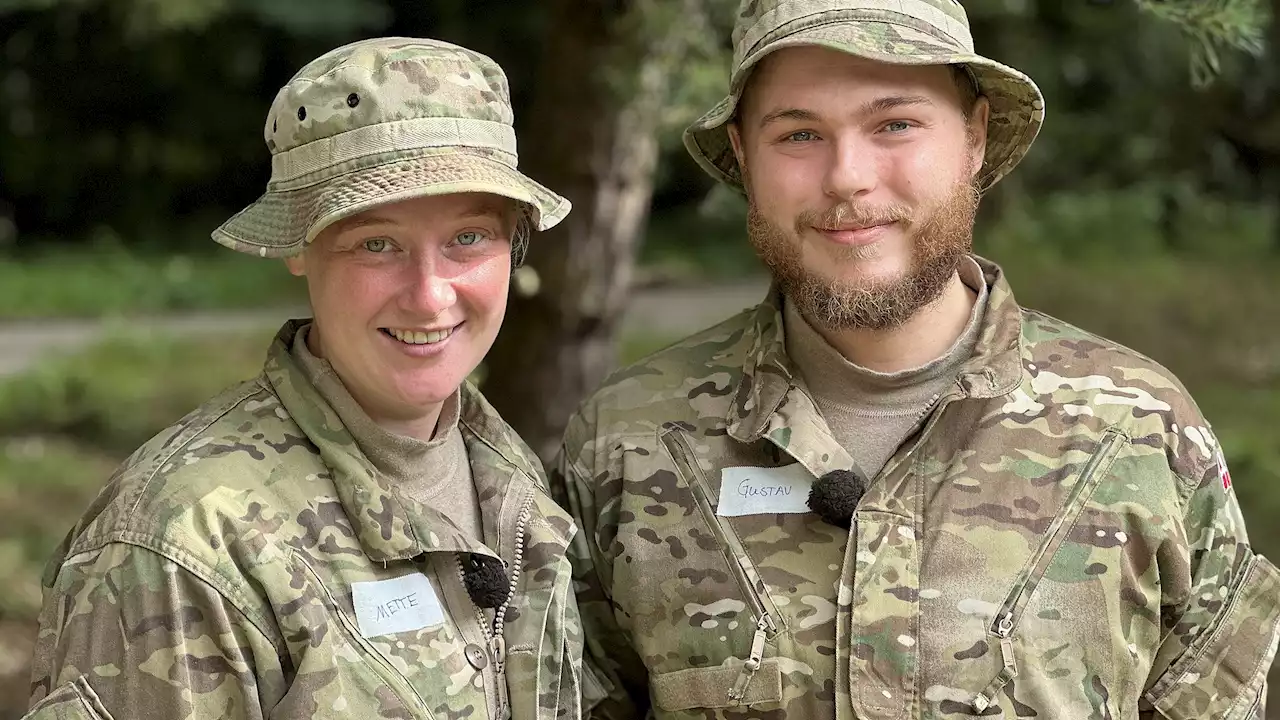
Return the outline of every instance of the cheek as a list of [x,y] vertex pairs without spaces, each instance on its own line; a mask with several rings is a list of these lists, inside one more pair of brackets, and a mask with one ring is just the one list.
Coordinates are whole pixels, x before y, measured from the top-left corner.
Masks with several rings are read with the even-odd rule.
[[892,162],[887,164],[886,178],[894,187],[895,191],[909,201],[928,201],[933,198],[949,196],[956,183],[964,177],[969,161],[967,147],[959,144],[951,145],[940,143],[924,143],[904,148],[893,156]]
[[399,274],[393,270],[355,266],[333,266],[317,278],[313,277],[311,289],[313,305],[317,306],[317,313],[323,313],[328,319],[366,323],[384,306],[393,299],[400,286]]
[[491,258],[467,268],[455,277],[454,288],[461,302],[465,304],[474,319],[486,319],[493,320],[496,326],[504,316],[508,297],[511,273],[511,263],[509,254]]
[[749,155],[749,176],[753,201],[762,214],[775,220],[782,216],[793,216],[799,211],[812,206],[815,198],[823,195],[822,182],[827,160],[819,147],[802,153],[790,154],[782,153],[770,148],[762,148]]

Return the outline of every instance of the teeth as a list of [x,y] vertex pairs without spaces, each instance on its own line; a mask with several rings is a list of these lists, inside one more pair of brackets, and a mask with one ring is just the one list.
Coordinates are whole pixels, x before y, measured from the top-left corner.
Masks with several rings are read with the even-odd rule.
[[426,332],[407,330],[390,329],[389,331],[396,339],[409,344],[434,344],[440,342],[449,337],[452,331],[451,329]]

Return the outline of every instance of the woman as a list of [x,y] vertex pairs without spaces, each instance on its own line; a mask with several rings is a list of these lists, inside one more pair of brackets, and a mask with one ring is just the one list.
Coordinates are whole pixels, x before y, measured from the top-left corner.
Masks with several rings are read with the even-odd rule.
[[220,244],[266,258],[283,258],[291,272],[306,279],[314,318],[287,322],[272,343],[262,375],[209,401],[134,453],[60,547],[46,573],[30,717],[248,718],[357,716],[362,717],[576,718],[581,712],[581,638],[564,549],[576,527],[547,495],[537,459],[467,380],[492,344],[503,319],[510,274],[532,229],[552,227],[568,213],[570,203],[519,173],[506,77],[489,58],[445,42],[388,37],[341,46],[304,67],[276,96],[264,129],[273,171],[265,194],[213,233]]

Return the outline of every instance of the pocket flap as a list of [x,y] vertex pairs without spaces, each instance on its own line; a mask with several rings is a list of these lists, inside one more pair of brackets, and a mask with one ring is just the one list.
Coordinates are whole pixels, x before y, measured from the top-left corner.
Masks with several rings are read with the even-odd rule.
[[697,708],[721,708],[775,702],[780,702],[782,696],[781,673],[777,657],[764,659],[746,689],[744,697],[736,702],[728,696],[743,670],[743,662],[705,668],[690,668],[650,676],[650,681],[655,703],[664,711],[679,711]]
[[1258,699],[1280,639],[1280,571],[1264,557],[1255,554],[1227,594],[1227,607],[1213,628],[1207,628],[1146,694],[1146,698],[1163,716],[1173,720],[1198,720],[1202,718],[1223,718],[1227,720],[1246,718]]
[[111,716],[103,706],[100,700],[82,675],[72,682],[64,683],[37,703],[23,716],[21,720],[111,720]]

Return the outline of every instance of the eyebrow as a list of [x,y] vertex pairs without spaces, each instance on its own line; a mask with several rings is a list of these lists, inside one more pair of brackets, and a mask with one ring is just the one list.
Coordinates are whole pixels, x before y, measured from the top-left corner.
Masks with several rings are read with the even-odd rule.
[[[933,101],[923,96],[885,96],[870,101],[860,106],[854,114],[861,117],[875,114],[903,107],[933,105]],[[790,120],[802,122],[815,122],[820,119],[818,114],[812,111],[801,108],[789,108],[770,112],[764,115],[758,123],[758,127],[762,128],[771,123],[784,120]]]

